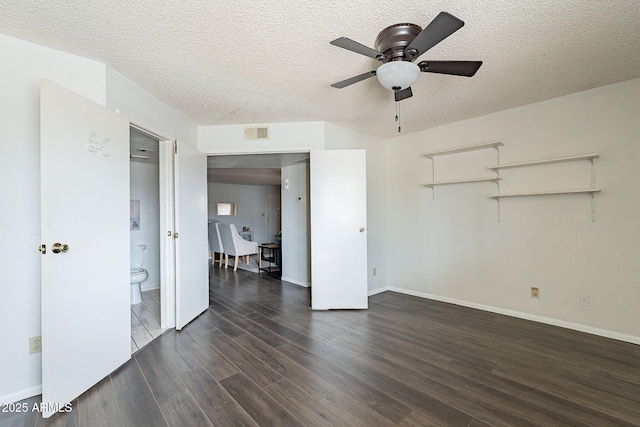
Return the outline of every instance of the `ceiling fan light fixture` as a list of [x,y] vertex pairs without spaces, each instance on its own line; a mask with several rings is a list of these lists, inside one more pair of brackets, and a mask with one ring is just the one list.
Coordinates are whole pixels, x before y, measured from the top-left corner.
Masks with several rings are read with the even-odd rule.
[[376,74],[381,85],[390,90],[402,90],[408,88],[414,83],[421,71],[419,66],[414,63],[407,61],[391,61],[382,65],[377,69]]

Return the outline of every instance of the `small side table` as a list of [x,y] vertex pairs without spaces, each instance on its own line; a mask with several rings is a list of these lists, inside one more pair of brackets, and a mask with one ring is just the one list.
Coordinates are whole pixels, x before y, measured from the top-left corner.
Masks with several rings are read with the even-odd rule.
[[[259,245],[259,255],[258,259],[259,263],[259,272],[265,271],[270,277],[281,278],[281,269],[282,265],[281,254],[281,246],[274,243],[264,243]],[[266,265],[263,266],[263,261],[266,261]]]

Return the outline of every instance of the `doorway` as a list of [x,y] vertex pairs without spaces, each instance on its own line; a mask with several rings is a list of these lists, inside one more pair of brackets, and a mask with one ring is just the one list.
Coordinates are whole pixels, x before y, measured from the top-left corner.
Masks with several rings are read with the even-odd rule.
[[[266,153],[210,155],[207,160],[208,168],[209,220],[234,223],[240,232],[246,226],[252,229],[252,240],[261,243],[273,243],[277,240],[282,240],[282,280],[305,287],[310,287],[309,206],[308,190],[309,152],[290,152],[288,153]],[[216,217],[215,201],[237,201],[237,215],[231,217]],[[257,273],[257,263],[249,268]]]
[[137,284],[131,284],[131,354],[135,353],[167,330],[161,326],[161,296],[160,217],[160,139],[148,133],[131,126],[130,133],[130,240],[133,250],[140,249],[142,265],[133,267],[143,269],[140,277],[145,279]]

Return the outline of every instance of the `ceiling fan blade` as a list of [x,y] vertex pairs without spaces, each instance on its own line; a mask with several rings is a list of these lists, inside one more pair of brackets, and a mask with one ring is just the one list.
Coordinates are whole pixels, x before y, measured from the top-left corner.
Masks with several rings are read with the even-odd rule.
[[337,39],[330,42],[330,44],[352,51],[374,59],[377,59],[383,56],[380,52],[347,38],[341,37]]
[[350,85],[366,79],[376,75],[376,71],[375,70],[373,71],[367,72],[357,76],[338,82],[331,85],[333,87],[338,88],[340,89]]
[[395,101],[398,102],[411,97],[413,96],[412,93],[411,87],[407,87],[407,88],[402,90],[396,91],[394,93],[395,97]]
[[441,12],[407,47],[405,50],[411,60],[415,59],[465,25],[463,21],[446,12]]
[[482,61],[423,61],[418,64],[422,72],[438,73],[471,77],[475,74],[482,64]]

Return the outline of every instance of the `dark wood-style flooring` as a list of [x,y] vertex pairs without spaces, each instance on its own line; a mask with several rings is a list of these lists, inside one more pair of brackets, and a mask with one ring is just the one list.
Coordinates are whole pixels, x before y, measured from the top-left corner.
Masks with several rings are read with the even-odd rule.
[[[179,333],[172,329],[135,354],[130,361],[73,402],[73,411],[44,420],[36,413],[0,415],[0,426],[64,425],[69,426],[338,426],[571,426],[576,425],[611,426],[640,425],[640,346],[463,307],[387,292],[370,297],[370,310],[316,312],[309,309],[310,290],[246,271],[214,268],[211,275],[211,304],[208,310]],[[30,405],[40,398],[27,399]]]

